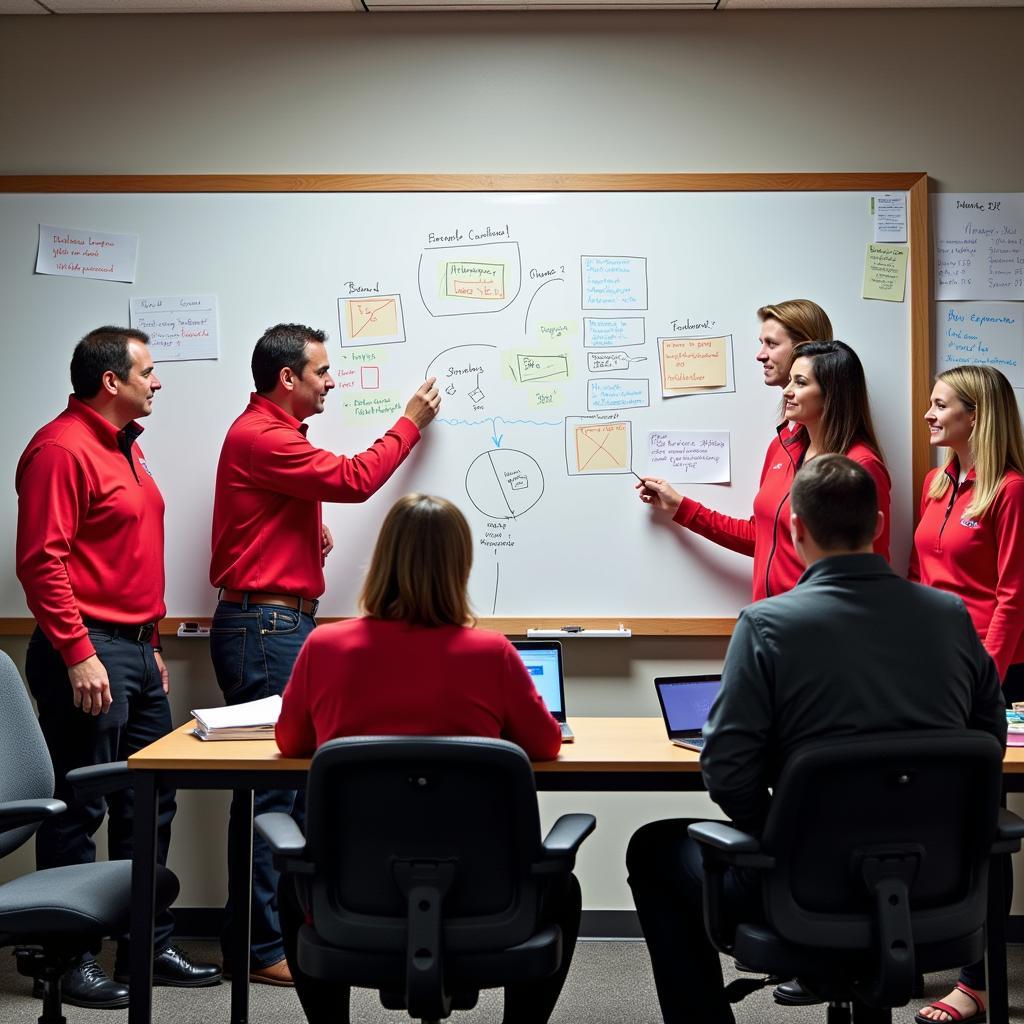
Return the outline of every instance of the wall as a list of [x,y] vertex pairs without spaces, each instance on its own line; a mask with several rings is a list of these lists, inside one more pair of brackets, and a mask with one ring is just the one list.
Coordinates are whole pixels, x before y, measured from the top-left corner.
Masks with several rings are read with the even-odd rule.
[[[970,10],[454,15],[44,17],[0,18],[1,173],[618,172],[926,170],[939,190],[1024,191],[1024,134],[1000,116],[1024,91],[1024,68],[1018,53],[1024,10]],[[658,672],[713,668],[725,652],[721,640],[648,640],[567,643],[566,661],[574,710],[583,715],[658,713],[650,681]],[[631,906],[621,864],[626,840],[637,822],[670,814],[702,814],[709,806],[702,797],[623,798],[585,794],[544,799],[548,816],[566,807],[595,810],[601,822],[580,860],[587,907],[619,909]],[[209,867],[220,860],[225,803],[217,794],[184,794],[171,860],[183,877],[183,905],[217,905],[223,896],[223,876]],[[175,719],[219,698],[202,642],[169,641]],[[24,358],[7,362],[52,402],[51,389],[64,387]],[[23,664],[24,639],[0,638],[0,644]],[[15,338],[0,343],[13,353]]]

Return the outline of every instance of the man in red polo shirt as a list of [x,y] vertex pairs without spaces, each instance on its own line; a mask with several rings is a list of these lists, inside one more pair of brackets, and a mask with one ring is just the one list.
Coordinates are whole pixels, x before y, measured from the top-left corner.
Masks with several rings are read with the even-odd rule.
[[[132,858],[133,793],[130,788],[103,798],[79,800],[64,779],[72,768],[121,760],[171,731],[167,675],[155,627],[164,614],[163,499],[136,440],[143,430],[135,420],[149,415],[159,384],[144,332],[105,326],[89,333],[74,349],[71,364],[72,395],[65,411],[34,434],[15,471],[18,497],[17,572],[38,625],[28,645],[26,672],[55,770],[55,796],[69,805],[66,813],[42,823],[36,835],[36,862],[40,869],[95,860],[94,834],[107,813],[110,859]],[[86,1007],[114,1008],[128,1005],[128,989],[118,982],[128,974],[127,936],[119,936],[114,981],[108,977],[89,951],[63,979],[63,1001]],[[174,921],[166,911],[157,919],[154,984],[194,987],[218,983],[221,974],[215,965],[193,963],[169,941]],[[174,791],[160,791],[157,858],[165,864],[175,806]]]
[[[222,590],[211,628],[211,654],[217,679],[229,705],[282,693],[302,644],[314,627],[317,602],[325,588],[323,564],[334,543],[321,517],[321,502],[362,502],[376,492],[402,463],[438,410],[440,399],[432,377],[410,398],[403,416],[367,450],[351,458],[314,447],[306,438],[306,419],[323,411],[327,393],[336,386],[330,375],[325,333],[302,325],[281,324],[267,330],[257,343],[251,360],[256,393],[226,435],[218,465],[213,516],[211,583]],[[277,877],[267,845],[257,837],[253,838],[250,979],[270,984],[292,984],[284,954],[276,903]],[[254,813],[294,810],[295,791],[259,791],[254,796]]]

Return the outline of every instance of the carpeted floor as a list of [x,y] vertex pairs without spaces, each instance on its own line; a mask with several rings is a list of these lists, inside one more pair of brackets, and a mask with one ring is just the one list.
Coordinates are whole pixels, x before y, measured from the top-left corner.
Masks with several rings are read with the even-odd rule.
[[[635,941],[592,940],[580,942],[569,977],[551,1024],[660,1024],[661,1020],[644,943]],[[190,991],[161,988],[154,992],[154,1024],[204,1024],[228,1021],[229,986],[223,985],[214,988]],[[0,1021],[4,1024],[35,1024],[42,1005],[31,997],[31,982],[16,973],[13,957],[4,952],[0,957]],[[737,1024],[761,1024],[769,1020],[785,1024],[817,1024],[824,1021],[823,1007],[793,1009],[776,1006],[768,989],[748,997],[736,1009]],[[305,1024],[302,1012],[292,990],[253,985],[251,991],[250,1024]],[[381,1009],[375,993],[357,990],[352,997],[353,1024],[400,1024],[409,1017]],[[1024,1021],[1024,947],[1010,947],[1009,959],[1011,1020]],[[476,1009],[453,1015],[452,1024],[498,1024],[501,1020],[501,993],[484,993]],[[128,1011],[102,1011],[65,1007],[68,1024],[126,1024]],[[926,980],[926,994],[929,999],[943,996],[950,986],[949,976],[931,975]],[[192,942],[183,944],[196,959],[218,959],[218,950],[213,943]],[[893,1012],[894,1022],[910,1024],[915,1006]],[[727,979],[734,976],[730,962],[726,969]]]

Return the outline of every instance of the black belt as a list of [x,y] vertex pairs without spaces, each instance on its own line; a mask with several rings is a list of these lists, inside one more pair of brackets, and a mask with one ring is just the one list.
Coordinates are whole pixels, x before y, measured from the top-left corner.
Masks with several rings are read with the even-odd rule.
[[82,620],[87,628],[100,630],[130,641],[140,643],[146,643],[150,641],[156,628],[156,623],[152,622],[139,625],[129,625],[107,622],[86,618]]

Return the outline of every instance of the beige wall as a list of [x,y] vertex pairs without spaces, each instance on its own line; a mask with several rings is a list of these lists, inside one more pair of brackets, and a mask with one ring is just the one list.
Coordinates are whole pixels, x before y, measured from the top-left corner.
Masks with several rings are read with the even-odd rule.
[[[1024,143],[1018,108],[1024,89],[1024,66],[1019,57],[1024,9],[761,13],[421,15],[0,18],[0,173],[465,172],[928,171],[939,190],[1024,191]],[[581,714],[657,714],[650,680],[661,671],[698,670],[720,664],[725,644],[711,640],[575,641],[566,645],[572,711]],[[702,797],[546,796],[544,810],[594,809],[600,829],[584,848],[581,869],[588,908],[629,908],[622,864],[624,845],[636,823],[653,817],[703,813],[709,806]],[[217,794],[183,794],[171,860],[182,877],[184,905],[217,905],[223,896],[223,799]],[[218,702],[204,641],[169,641],[175,719],[183,722],[189,708]],[[4,639],[0,643],[23,665],[24,640]]]

